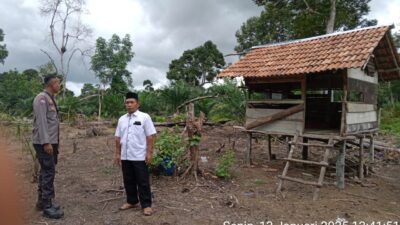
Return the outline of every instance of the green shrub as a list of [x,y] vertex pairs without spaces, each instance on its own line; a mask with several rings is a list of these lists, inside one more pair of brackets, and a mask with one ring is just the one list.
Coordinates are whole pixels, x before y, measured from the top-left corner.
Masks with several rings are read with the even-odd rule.
[[224,154],[218,161],[215,171],[216,175],[217,176],[221,178],[231,178],[231,168],[235,162],[236,161],[234,152],[231,150],[224,153]]
[[163,160],[167,158],[170,159],[167,168],[173,163],[177,166],[181,162],[185,152],[185,146],[184,142],[182,138],[179,134],[171,132],[167,130],[160,132],[157,136],[155,143],[155,147],[156,153],[152,159],[151,168],[156,170],[163,162]]
[[400,140],[400,103],[398,103],[391,107],[386,107],[382,109],[382,115],[380,128],[383,133],[394,135],[398,137]]

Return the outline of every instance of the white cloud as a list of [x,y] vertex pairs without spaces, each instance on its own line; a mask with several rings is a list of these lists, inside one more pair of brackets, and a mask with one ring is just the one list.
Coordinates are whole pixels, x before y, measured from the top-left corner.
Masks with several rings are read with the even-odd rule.
[[[89,14],[83,16],[83,21],[89,25],[94,31],[92,39],[88,40],[88,45],[94,46],[96,38],[100,36],[109,39],[115,33],[122,37],[127,33],[131,35],[135,55],[128,68],[132,73],[133,83],[136,89],[140,89],[144,80],[150,79],[156,87],[167,84],[166,74],[170,61],[177,58],[186,50],[199,46],[208,40],[212,40],[224,54],[232,53],[236,42],[235,33],[248,18],[259,15],[263,7],[258,7],[250,0],[130,0],[87,0],[87,7]],[[52,49],[48,34],[48,19],[39,15],[39,0],[1,0],[0,15],[0,26],[6,34],[5,41],[9,54],[4,66],[0,66],[0,72],[15,68],[21,71],[30,68],[35,68],[48,62],[48,58],[40,51],[41,48]],[[400,15],[398,11],[400,7],[400,0],[371,0],[371,11],[367,18],[376,18],[380,24],[400,23]],[[77,57],[72,63],[67,87],[78,94],[84,83],[99,83],[90,69],[89,59],[85,64]],[[227,62],[235,61],[237,57],[226,57]]]
[[81,90],[84,84],[82,83],[78,83],[70,81],[67,81],[66,84],[67,89],[71,90],[72,91],[73,91],[75,96],[79,96],[81,94]]

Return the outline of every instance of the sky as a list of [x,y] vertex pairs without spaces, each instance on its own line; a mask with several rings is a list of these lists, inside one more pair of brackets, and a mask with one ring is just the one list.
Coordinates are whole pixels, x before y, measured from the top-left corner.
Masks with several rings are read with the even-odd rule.
[[[100,36],[108,40],[114,33],[122,37],[126,34],[130,34],[135,55],[127,69],[132,72],[133,85],[136,89],[140,89],[144,80],[149,79],[158,87],[169,84],[166,75],[170,61],[180,57],[185,50],[194,48],[211,39],[224,55],[233,53],[236,42],[235,33],[248,18],[259,15],[263,8],[257,6],[250,0],[112,0],[86,0],[86,12],[81,20],[93,30],[92,36],[85,41],[85,48],[94,47],[96,38]],[[20,71],[31,68],[35,68],[48,62],[47,56],[41,52],[41,48],[48,51],[52,56],[56,56],[50,42],[49,31],[49,18],[41,15],[39,10],[40,0],[0,0],[0,26],[5,34],[5,43],[9,52],[4,65],[0,65],[0,72],[16,69]],[[68,77],[67,88],[73,91],[78,96],[84,83],[99,83],[90,68],[89,58],[83,59],[78,56],[71,63],[70,73]],[[379,24],[395,24],[400,28],[400,0],[372,0],[370,4],[371,11],[367,18],[377,19]],[[227,57],[226,61],[233,61],[232,57]]]

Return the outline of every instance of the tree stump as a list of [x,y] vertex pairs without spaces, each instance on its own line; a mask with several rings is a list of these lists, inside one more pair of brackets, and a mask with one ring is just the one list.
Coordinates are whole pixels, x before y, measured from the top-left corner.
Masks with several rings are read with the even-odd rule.
[[195,104],[191,103],[188,106],[188,111],[186,121],[186,127],[185,129],[187,133],[188,137],[189,144],[190,164],[182,176],[183,179],[187,174],[192,173],[193,173],[197,183],[197,175],[199,171],[199,166],[198,168],[199,160],[199,146],[201,138],[202,131],[204,120],[205,122],[205,116],[203,112],[200,112],[199,118],[194,117],[194,105]]

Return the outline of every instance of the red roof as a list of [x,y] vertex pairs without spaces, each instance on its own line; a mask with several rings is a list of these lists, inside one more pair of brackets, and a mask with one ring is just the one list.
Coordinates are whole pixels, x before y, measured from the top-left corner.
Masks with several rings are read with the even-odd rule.
[[254,47],[243,57],[238,61],[221,72],[217,77],[233,77],[242,76],[246,78],[269,77],[274,77],[274,78],[299,74],[315,73],[325,71],[350,68],[360,68],[364,66],[372,55],[375,57],[379,74],[382,79],[400,79],[400,71],[397,69],[400,64],[400,59],[390,34],[390,26],[381,26],[379,27],[372,27],[336,33],[288,42]]

